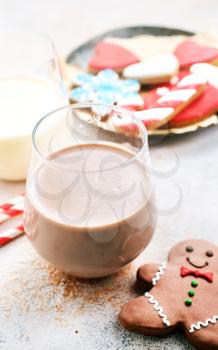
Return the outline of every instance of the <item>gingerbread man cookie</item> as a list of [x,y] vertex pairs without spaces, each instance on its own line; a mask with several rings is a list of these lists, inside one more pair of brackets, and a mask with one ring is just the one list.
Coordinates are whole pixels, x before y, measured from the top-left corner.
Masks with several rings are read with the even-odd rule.
[[178,244],[170,251],[167,264],[146,264],[139,268],[137,275],[138,282],[145,292],[143,296],[137,298],[125,304],[122,308],[119,317],[122,324],[128,329],[137,331],[147,335],[165,335],[170,333],[177,329],[183,330],[186,337],[198,350],[218,350],[218,247],[206,241],[200,240],[187,240]]

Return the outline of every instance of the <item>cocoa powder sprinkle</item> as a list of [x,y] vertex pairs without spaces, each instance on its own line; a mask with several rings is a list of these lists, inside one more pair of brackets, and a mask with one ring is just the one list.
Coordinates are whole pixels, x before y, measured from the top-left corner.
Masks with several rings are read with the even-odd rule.
[[9,282],[0,288],[7,288],[7,299],[0,299],[0,313],[4,312],[5,317],[11,317],[14,311],[20,315],[31,312],[48,313],[52,311],[59,314],[61,320],[63,315],[66,308],[71,305],[74,315],[80,315],[85,312],[89,306],[95,304],[97,307],[107,305],[117,311],[123,303],[131,298],[134,294],[132,288],[135,272],[131,265],[124,268],[118,273],[106,278],[89,280],[72,277],[71,275],[63,272],[38,257],[24,269],[26,271],[21,271],[12,277],[9,286]]

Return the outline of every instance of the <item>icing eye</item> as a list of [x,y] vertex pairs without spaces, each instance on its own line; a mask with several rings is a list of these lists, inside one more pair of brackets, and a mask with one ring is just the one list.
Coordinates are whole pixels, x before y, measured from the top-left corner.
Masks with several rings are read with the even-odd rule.
[[209,257],[213,257],[214,254],[213,251],[209,250],[206,252],[206,256]]
[[191,246],[187,246],[186,249],[186,251],[190,253],[194,251],[194,248]]

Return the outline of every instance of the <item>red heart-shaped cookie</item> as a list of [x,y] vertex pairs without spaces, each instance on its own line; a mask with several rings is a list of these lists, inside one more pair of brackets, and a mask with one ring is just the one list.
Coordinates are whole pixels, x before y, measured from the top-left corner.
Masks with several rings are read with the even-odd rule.
[[93,55],[91,58],[89,62],[89,69],[96,72],[97,71],[108,68],[118,71],[120,71],[127,66],[132,64],[137,63],[140,61],[138,57],[136,57],[133,53],[122,47],[111,43],[101,42],[96,45]]
[[190,41],[185,41],[180,44],[177,47],[175,51],[175,55],[176,55],[178,59],[180,64],[180,68],[184,69],[189,67],[193,64],[198,63],[208,62],[213,63],[213,61],[217,60],[218,62],[218,49],[213,47],[202,46],[194,42]]

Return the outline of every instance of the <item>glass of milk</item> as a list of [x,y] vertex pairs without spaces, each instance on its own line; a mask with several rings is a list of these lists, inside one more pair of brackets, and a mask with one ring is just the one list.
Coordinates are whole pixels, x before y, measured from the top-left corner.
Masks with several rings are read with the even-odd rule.
[[117,271],[135,258],[145,249],[153,234],[156,222],[154,191],[151,176],[147,132],[142,122],[138,121],[138,134],[134,137],[129,137],[116,133],[109,132],[96,126],[101,122],[99,113],[103,111],[118,117],[120,121],[124,121],[130,117],[130,112],[113,106],[87,104],[77,104],[59,109],[49,114],[39,121],[33,132],[33,143],[31,160],[27,178],[26,191],[26,203],[24,215],[24,225],[27,236],[40,255],[56,266],[78,277],[92,278],[107,276]]
[[6,180],[11,180],[15,181],[25,179],[28,164],[30,156],[31,144],[31,134],[34,126],[39,119],[47,113],[68,103],[67,95],[62,82],[55,50],[54,45],[50,39],[43,35],[32,32],[28,32],[16,30],[1,30],[0,33],[0,131],[0,178]]

